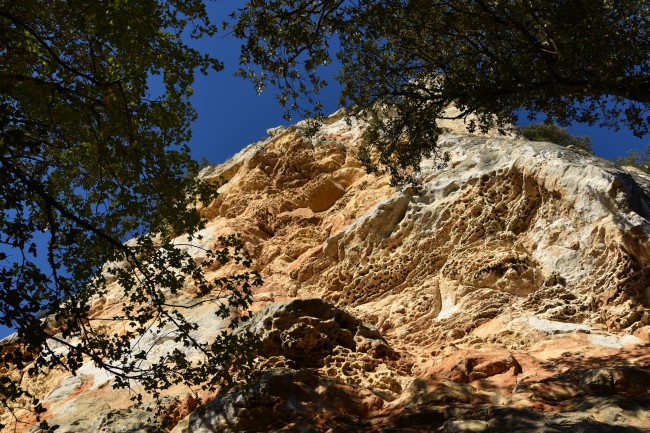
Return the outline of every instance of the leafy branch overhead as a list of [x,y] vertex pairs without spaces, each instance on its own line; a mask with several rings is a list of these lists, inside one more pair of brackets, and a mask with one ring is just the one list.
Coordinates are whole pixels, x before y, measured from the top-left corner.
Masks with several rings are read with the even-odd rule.
[[[467,119],[469,128],[485,129],[512,121],[519,110],[543,114],[563,127],[575,121],[615,128],[623,125],[640,137],[650,133],[650,7],[646,1],[534,0],[529,1],[447,0],[322,0],[251,0],[234,16],[233,31],[243,41],[240,74],[253,80],[260,90],[269,83],[280,88],[279,100],[289,110],[317,100],[316,95],[328,82],[319,74],[319,68],[336,59],[342,64],[336,77],[343,87],[339,102],[353,114],[370,118],[372,126],[367,136],[365,154],[379,156],[366,161],[369,168],[386,164],[397,178],[417,168],[420,159],[434,152],[439,132],[435,120],[446,117],[445,110],[453,103],[461,112],[453,117]],[[322,114],[317,104],[309,115]]]
[[[3,341],[0,350],[0,401],[5,410],[15,411],[30,394],[11,378],[12,372],[29,367],[31,374],[56,366],[74,373],[88,359],[115,375],[115,385],[129,387],[137,381],[143,389],[156,395],[171,384],[184,383],[194,387],[230,384],[251,367],[250,343],[241,335],[226,333],[208,342],[194,339],[196,324],[184,317],[186,307],[206,302],[216,302],[218,316],[235,327],[239,319],[233,312],[246,310],[251,300],[251,287],[260,284],[259,274],[245,270],[251,263],[237,237],[222,238],[217,251],[206,251],[202,263],[194,260],[180,242],[198,243],[204,222],[195,204],[211,202],[218,187],[195,179],[197,164],[191,160],[186,144],[191,135],[190,125],[197,115],[189,103],[195,71],[221,70],[220,62],[189,47],[185,39],[215,34],[201,0],[87,2],[83,1],[0,1],[0,6],[0,298],[0,322],[17,330],[17,339]],[[181,345],[202,354],[191,363],[180,349],[148,362],[147,353],[156,343],[137,351],[132,342],[164,331]],[[105,318],[91,312],[91,306],[107,293],[107,287],[115,279],[122,291],[122,306]],[[242,272],[209,281],[204,271],[219,263],[237,262]],[[182,300],[179,290],[189,284],[196,287],[197,300]],[[164,91],[155,93],[149,88],[153,81],[160,82]],[[43,408],[34,400],[35,412]]]

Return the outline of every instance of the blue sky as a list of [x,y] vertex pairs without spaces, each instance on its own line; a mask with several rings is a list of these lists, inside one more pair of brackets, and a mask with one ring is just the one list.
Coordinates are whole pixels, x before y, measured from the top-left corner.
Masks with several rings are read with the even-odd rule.
[[[221,163],[247,145],[266,137],[266,130],[279,125],[289,125],[302,119],[298,118],[287,121],[283,119],[283,110],[279,105],[271,88],[259,95],[255,91],[252,82],[233,76],[237,69],[241,42],[233,38],[228,38],[224,32],[209,40],[192,41],[192,46],[209,53],[223,62],[226,70],[211,73],[207,76],[198,75],[193,89],[194,94],[191,100],[199,115],[198,119],[193,125],[193,137],[190,143],[192,155],[197,161],[204,156],[210,163]],[[228,13],[244,2],[240,0],[207,2],[208,9],[213,22],[219,23],[227,18]],[[331,113],[338,109],[336,88],[332,86],[321,95],[325,113]]]
[[[282,111],[275,98],[272,88],[257,96],[251,83],[232,75],[237,67],[236,62],[227,62],[229,56],[221,56],[226,62],[226,69],[218,73],[198,77],[194,87],[195,93],[191,100],[200,115],[193,126],[193,137],[190,143],[192,156],[198,160],[204,156],[210,163],[221,163],[247,145],[265,137],[267,128],[294,123],[301,119],[294,119],[288,123],[282,117]],[[650,141],[648,137],[641,139],[636,138],[627,130],[614,131],[604,128],[593,127],[583,124],[574,124],[567,128],[573,135],[590,135],[595,155],[607,158],[623,157],[630,149],[644,150]],[[325,113],[332,113],[338,109],[336,87],[332,86],[321,95]],[[529,123],[522,114],[520,124]],[[236,46],[237,41],[227,41]]]

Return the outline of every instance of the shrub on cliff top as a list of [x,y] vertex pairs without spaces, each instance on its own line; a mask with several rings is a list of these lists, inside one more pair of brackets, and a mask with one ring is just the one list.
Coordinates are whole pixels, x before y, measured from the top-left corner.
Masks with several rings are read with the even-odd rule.
[[624,157],[619,158],[614,161],[621,166],[631,166],[643,171],[646,173],[650,173],[650,142],[645,151],[631,151]]
[[531,141],[546,142],[554,143],[566,147],[570,146],[587,151],[591,153],[592,149],[591,138],[588,136],[577,136],[570,133],[565,129],[554,124],[544,123],[538,123],[519,127],[518,130],[525,138]]

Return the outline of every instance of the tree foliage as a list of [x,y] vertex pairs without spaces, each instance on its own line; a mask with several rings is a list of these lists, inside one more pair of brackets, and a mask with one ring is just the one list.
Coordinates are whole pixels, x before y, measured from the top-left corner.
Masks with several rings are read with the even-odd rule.
[[551,142],[566,147],[571,146],[592,153],[592,145],[590,136],[577,136],[570,133],[565,129],[554,124],[550,123],[538,123],[519,127],[518,130],[523,137],[531,141],[546,142]]
[[[217,188],[195,179],[196,165],[189,156],[190,123],[197,116],[189,103],[195,71],[220,70],[220,62],[187,46],[186,38],[215,34],[201,0],[114,0],[110,1],[60,0],[0,0],[0,322],[17,330],[17,339],[4,340],[0,348],[0,404],[13,411],[32,396],[11,378],[12,371],[29,367],[32,374],[56,366],[74,373],[87,358],[114,375],[116,386],[130,387],[136,380],[144,390],[155,395],[175,382],[204,387],[230,383],[250,367],[251,355],[245,336],[226,332],[211,341],[196,340],[197,325],[183,316],[189,307],[208,302],[216,302],[218,316],[236,326],[235,310],[245,310],[251,301],[251,286],[261,283],[258,274],[245,270],[251,263],[237,237],[222,237],[220,248],[204,251],[205,260],[197,262],[187,253],[187,245],[199,240],[204,223],[194,203],[211,201]],[[90,313],[91,304],[107,294],[107,286],[116,280],[122,292],[122,307],[107,318]],[[181,347],[152,361],[146,358],[162,333],[173,338]],[[203,270],[229,262],[238,262],[243,272],[208,281]],[[196,288],[196,299],[182,301],[179,292],[187,284]],[[182,347],[189,347],[202,355],[197,362],[189,362]],[[144,347],[133,346],[133,340],[147,336],[154,342]],[[43,408],[34,400],[36,413]]]
[[481,0],[320,0],[250,0],[235,16],[233,32],[243,40],[240,74],[253,80],[258,90],[269,84],[280,87],[279,100],[289,109],[299,106],[303,97],[312,102],[327,82],[319,74],[319,67],[330,63],[335,56],[341,64],[337,79],[343,87],[339,102],[353,113],[370,119],[371,127],[366,138],[365,156],[378,155],[376,160],[366,158],[366,163],[373,169],[375,161],[388,166],[396,178],[416,168],[421,158],[433,152],[439,132],[435,121],[449,115],[444,111],[453,103],[461,112],[453,117],[467,119],[469,130],[484,129],[512,121],[519,110],[543,114],[563,127],[574,121],[616,128],[622,124],[639,137],[650,133],[650,5],[642,0],[521,0],[503,1]]

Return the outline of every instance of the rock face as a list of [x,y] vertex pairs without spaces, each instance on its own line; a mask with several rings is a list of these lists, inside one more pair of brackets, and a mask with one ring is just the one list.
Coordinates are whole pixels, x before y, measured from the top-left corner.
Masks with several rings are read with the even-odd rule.
[[[259,369],[249,390],[236,389],[214,397],[201,409],[181,390],[169,390],[170,408],[178,422],[173,433],[262,431],[311,432],[401,431],[480,432],[642,432],[650,430],[650,178],[571,149],[494,134],[469,135],[462,125],[448,123],[449,133],[440,139],[440,151],[448,162],[424,161],[417,188],[393,189],[388,178],[367,175],[355,157],[364,125],[346,122],[339,113],[330,117],[315,138],[304,137],[299,126],[270,130],[270,138],[250,146],[223,165],[207,168],[200,175],[207,180],[223,176],[229,179],[216,200],[202,211],[210,220],[202,241],[209,248],[219,234],[241,233],[266,283],[255,295],[254,319],[247,325],[261,336]],[[154,432],[158,427],[147,405],[129,412],[127,394],[109,388],[110,379],[88,363],[76,379],[55,373],[33,384],[61,432]],[[222,325],[210,322],[208,309],[190,313],[203,323],[206,339]],[[110,299],[96,308],[110,308]]]
[[374,358],[395,358],[396,355],[376,329],[369,327],[347,312],[319,299],[300,299],[284,304],[273,304],[257,314],[254,320],[247,325],[260,337],[261,343],[259,353],[263,358],[282,357],[293,369],[323,367],[335,351],[355,352],[367,354]]

